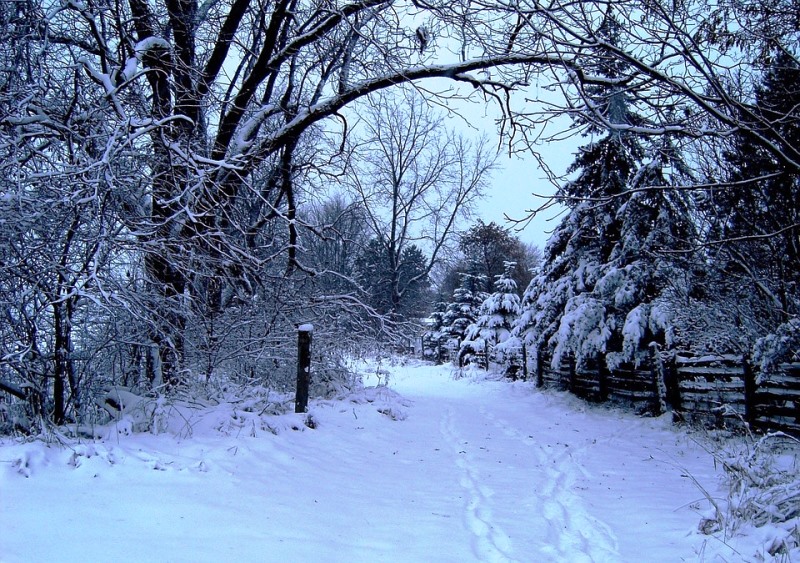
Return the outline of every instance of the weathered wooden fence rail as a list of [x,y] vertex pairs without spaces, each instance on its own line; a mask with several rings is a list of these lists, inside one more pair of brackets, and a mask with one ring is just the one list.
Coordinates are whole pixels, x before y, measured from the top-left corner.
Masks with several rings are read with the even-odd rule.
[[[586,400],[601,402],[609,400],[628,406],[639,412],[662,413],[667,407],[682,419],[707,425],[748,424],[757,429],[780,429],[800,436],[800,363],[782,364],[770,374],[759,373],[744,357],[731,355],[692,357],[676,354],[664,359],[657,349],[653,349],[650,360],[643,365],[622,365],[612,370],[606,368],[604,360],[579,366],[570,358],[564,358],[560,365],[552,366],[550,358],[525,349],[509,374],[514,377],[525,376],[535,381],[537,386],[569,391]],[[461,365],[458,342],[442,345],[440,341],[423,341],[420,347],[425,358],[440,362],[449,361]],[[476,350],[473,359],[475,363],[486,368],[494,356],[492,349]]]
[[757,429],[780,429],[800,435],[800,363],[780,365],[772,374],[758,374],[745,358],[731,356],[684,357],[679,355],[668,362],[654,356],[649,365],[623,365],[611,372],[600,362],[578,367],[569,357],[553,368],[548,358],[540,358],[532,372],[539,385],[569,391],[589,401],[612,401],[626,405],[640,412],[662,413],[665,405],[683,419],[708,425],[739,424],[746,422]]

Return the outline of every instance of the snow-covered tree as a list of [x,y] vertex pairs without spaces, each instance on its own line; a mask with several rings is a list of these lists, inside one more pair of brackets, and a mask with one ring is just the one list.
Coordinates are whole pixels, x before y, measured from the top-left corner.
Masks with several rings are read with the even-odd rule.
[[462,280],[460,285],[454,292],[452,300],[448,303],[443,316],[444,333],[451,339],[455,340],[459,343],[465,338],[467,330],[478,318],[480,307],[488,295],[480,290],[483,283],[481,278],[467,274],[462,274]]
[[[554,366],[568,355],[583,363],[603,355],[611,365],[638,359],[647,349],[647,344],[653,339],[666,340],[669,329],[667,308],[659,302],[669,282],[666,262],[658,252],[685,244],[691,233],[688,204],[682,193],[667,189],[677,176],[687,177],[678,153],[664,141],[660,146],[647,144],[636,133],[613,128],[603,131],[594,118],[601,115],[608,123],[633,127],[645,123],[628,99],[624,89],[612,83],[625,70],[619,63],[600,61],[597,68],[613,85],[596,87],[586,92],[587,106],[578,121],[585,121],[587,134],[603,136],[581,148],[568,172],[578,175],[562,187],[558,195],[569,210],[545,247],[545,262],[539,275],[534,278],[523,296],[523,311],[515,324],[514,334],[538,350],[550,350]],[[610,14],[601,28],[603,36],[615,45],[620,33],[619,24]]]
[[[544,126],[559,138],[553,117],[582,115],[578,123],[595,127],[579,168],[589,176],[591,162],[607,159],[607,178],[631,176],[626,159],[634,147],[626,141],[636,135],[729,140],[736,133],[774,162],[774,177],[800,174],[800,146],[783,126],[796,120],[795,105],[756,111],[752,86],[777,50],[794,54],[800,35],[792,2],[749,0],[689,1],[663,6],[640,0],[621,0],[612,4],[620,24],[609,34],[609,2],[524,3],[489,0],[480,3],[290,0],[63,2],[30,0],[0,3],[0,136],[4,257],[0,284],[13,313],[2,330],[3,378],[16,385],[36,379],[53,402],[50,418],[61,421],[61,404],[81,395],[62,390],[63,375],[79,357],[86,373],[105,373],[116,380],[132,375],[156,388],[162,382],[189,383],[201,363],[210,366],[239,356],[241,338],[249,338],[248,356],[259,359],[276,334],[288,334],[297,316],[337,317],[335,311],[364,305],[350,292],[315,289],[317,266],[303,261],[303,234],[323,234],[304,218],[302,205],[320,195],[316,188],[354,168],[347,161],[359,101],[405,84],[436,79],[469,88],[419,87],[427,105],[448,106],[454,97],[497,101],[502,135],[513,142]],[[582,233],[571,247],[598,246],[597,260],[606,260],[619,236],[613,190],[571,192],[566,185],[558,197],[582,210],[572,218]],[[574,254],[584,279],[572,285],[592,287],[600,272]],[[552,254],[568,266],[567,231],[558,234]],[[541,81],[547,107],[533,109],[534,81]],[[627,120],[626,108],[639,104],[648,120]],[[66,338],[84,320],[93,324],[81,338]],[[47,291],[40,286],[40,262],[47,266]],[[30,250],[58,248],[56,259]],[[107,332],[96,327],[102,322],[120,329]],[[423,215],[443,211],[431,203]],[[436,233],[452,228],[445,218]]]
[[[714,271],[710,275],[716,284],[703,296],[718,310],[722,310],[731,320],[729,332],[737,334],[738,353],[748,353],[757,341],[756,356],[766,368],[771,362],[800,357],[797,329],[800,301],[800,174],[788,170],[769,150],[753,145],[751,137],[744,133],[734,137],[732,144],[723,154],[729,170],[727,187],[709,192],[705,208],[710,216],[709,235],[722,241],[710,256]],[[768,62],[762,79],[755,89],[755,114],[774,123],[771,140],[778,146],[800,146],[800,68],[795,55],[780,49]],[[696,340],[708,339],[702,334],[696,334]]]
[[[478,314],[478,318],[467,328],[461,348],[461,355],[468,353],[486,349],[487,343],[490,350],[509,340],[513,323],[520,313],[520,299],[517,293],[517,285],[512,276],[516,263],[506,261],[504,274],[499,275],[495,283],[495,292],[486,298],[481,305]],[[502,349],[497,351],[497,362],[503,362],[505,355]]]
[[360,204],[372,238],[359,263],[359,278],[370,295],[370,304],[378,311],[396,318],[419,316],[425,306],[420,296],[429,286],[429,273],[439,264],[442,254],[456,236],[458,220],[468,214],[484,189],[494,161],[484,138],[476,143],[446,128],[443,115],[434,110],[414,88],[398,88],[396,93],[376,93],[357,106],[361,119],[355,128],[355,137],[349,144],[343,185]]

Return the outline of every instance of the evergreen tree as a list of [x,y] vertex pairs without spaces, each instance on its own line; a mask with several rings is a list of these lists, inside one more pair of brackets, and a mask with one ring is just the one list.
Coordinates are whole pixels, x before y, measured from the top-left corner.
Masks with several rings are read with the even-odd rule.
[[526,244],[505,229],[493,222],[486,224],[480,220],[462,235],[459,245],[462,257],[444,272],[438,287],[439,293],[444,299],[449,299],[455,289],[459,286],[462,274],[466,273],[483,279],[481,290],[490,293],[494,290],[493,283],[504,271],[504,262],[512,262],[516,264],[511,274],[518,288],[526,287],[532,276],[531,271],[540,263],[541,253],[538,247]]
[[[556,366],[566,354],[574,357],[581,363],[604,355],[610,364],[638,359],[652,340],[666,341],[669,337],[669,311],[663,301],[668,285],[670,263],[657,253],[660,249],[686,243],[690,238],[689,204],[680,192],[650,187],[668,187],[675,177],[687,174],[677,151],[666,142],[657,147],[645,145],[642,139],[624,126],[641,124],[644,120],[628,104],[623,90],[617,86],[598,86],[585,92],[586,106],[582,115],[588,135],[601,135],[600,139],[582,147],[568,171],[578,176],[563,186],[558,195],[569,211],[551,237],[545,249],[543,269],[531,282],[523,297],[523,312],[515,323],[513,334],[539,350],[552,351],[552,362]],[[618,25],[610,14],[599,31],[612,44],[618,36]],[[612,79],[622,74],[621,66],[600,60],[597,72]]]
[[475,322],[469,327],[466,333],[466,339],[471,340],[483,339],[493,345],[503,342],[509,338],[513,322],[520,315],[520,299],[517,293],[517,286],[511,275],[514,264],[509,262],[506,270],[495,282],[495,292],[485,299],[479,310],[479,315]]
[[443,323],[447,336],[452,339],[457,339],[459,343],[465,338],[467,328],[476,321],[480,306],[488,295],[479,289],[484,285],[481,278],[467,274],[462,274],[460,286],[454,291],[452,300],[447,306],[443,319]]
[[[486,224],[480,220],[462,236],[459,247],[465,258],[465,264],[461,266],[471,274],[482,277],[484,284],[483,291],[492,292],[494,282],[502,275],[506,274],[512,278],[518,287],[527,285],[531,278],[530,270],[533,265],[529,259],[530,252],[518,238],[512,235],[505,229],[493,222]],[[506,263],[513,263],[512,271],[507,271]]]
[[427,312],[428,291],[430,283],[425,271],[427,265],[425,256],[419,248],[414,245],[404,248],[400,254],[399,262],[393,267],[386,248],[378,238],[372,238],[356,261],[355,267],[358,280],[367,293],[367,302],[378,313],[402,319],[424,316]]
[[786,151],[800,146],[800,66],[791,54],[781,50],[772,61],[755,93],[756,107],[754,115],[772,124],[771,133],[773,151],[752,142],[744,134],[736,138],[731,149],[724,155],[731,168],[729,187],[713,194],[713,235],[726,242],[715,262],[721,281],[722,297],[745,318],[740,329],[746,332],[750,344],[767,333],[772,334],[759,344],[757,352],[766,367],[771,358],[798,356],[798,315],[800,311],[800,186],[800,176],[787,170],[776,157],[775,151]]
[[504,356],[502,349],[497,351],[497,346],[507,341],[511,334],[513,323],[520,313],[520,301],[517,291],[517,286],[512,274],[515,264],[511,262],[506,262],[504,274],[499,275],[495,283],[495,292],[488,296],[480,306],[479,315],[475,322],[468,327],[461,350],[462,354],[484,348],[486,342],[498,353],[495,361],[503,362]]

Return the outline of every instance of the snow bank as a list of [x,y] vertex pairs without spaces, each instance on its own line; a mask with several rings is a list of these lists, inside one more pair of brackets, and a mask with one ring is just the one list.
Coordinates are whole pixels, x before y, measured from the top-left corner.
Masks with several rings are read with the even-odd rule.
[[[183,425],[180,433],[150,431],[108,434],[102,438],[0,443],[0,551],[4,562],[106,560],[112,552],[115,561],[388,561],[639,561],[644,555],[649,561],[732,560],[776,561],[798,556],[795,542],[797,519],[781,499],[797,498],[796,458],[786,450],[772,448],[772,466],[784,467],[786,480],[773,480],[767,465],[734,455],[747,476],[786,495],[762,494],[764,487],[731,488],[749,503],[729,506],[747,516],[733,528],[719,479],[723,462],[711,456],[708,440],[674,428],[668,416],[643,419],[605,406],[590,406],[567,394],[537,391],[529,382],[505,383],[500,374],[465,369],[457,380],[451,366],[376,363],[360,366],[365,381],[382,383],[336,399],[312,401],[308,415],[281,412],[281,403],[290,397],[259,394],[246,400],[233,393],[218,404],[162,404],[119,388],[108,392],[129,426],[157,418],[160,409],[169,427]],[[726,518],[717,532],[712,521],[705,536],[697,525],[715,513],[703,490]]]

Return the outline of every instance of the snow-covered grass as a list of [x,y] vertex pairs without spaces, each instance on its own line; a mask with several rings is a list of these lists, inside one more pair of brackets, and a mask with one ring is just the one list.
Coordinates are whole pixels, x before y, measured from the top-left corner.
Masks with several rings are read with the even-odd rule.
[[727,495],[720,499],[709,498],[713,510],[701,521],[700,528],[708,533],[715,532],[724,538],[742,536],[749,536],[756,539],[761,549],[760,557],[767,559],[774,556],[779,560],[800,561],[800,466],[798,457],[800,440],[781,432],[749,437],[726,441],[723,447],[716,447],[711,453],[724,471],[723,484]]
[[[5,562],[72,561],[426,561],[682,561],[797,560],[796,519],[778,523],[771,515],[762,527],[733,523],[757,519],[774,496],[759,496],[764,487],[741,489],[743,504],[728,495],[721,455],[712,455],[713,442],[674,428],[668,418],[642,418],[611,408],[588,405],[566,394],[538,391],[528,382],[511,383],[473,369],[456,375],[451,367],[387,362],[360,366],[367,387],[346,396],[313,402],[308,414],[296,414],[277,408],[286,397],[201,405],[154,405],[152,416],[162,418],[146,432],[135,432],[130,419],[95,432],[101,439],[56,438],[31,442],[7,441],[0,446],[0,560]],[[772,463],[792,470],[791,442],[783,439],[781,449],[770,448]],[[748,465],[746,474],[769,483],[772,468]],[[796,495],[797,473],[784,472],[780,482]],[[701,533],[700,525],[717,517],[722,515],[712,536]],[[732,459],[756,459],[736,452],[726,441]],[[766,444],[744,452],[766,451]]]

